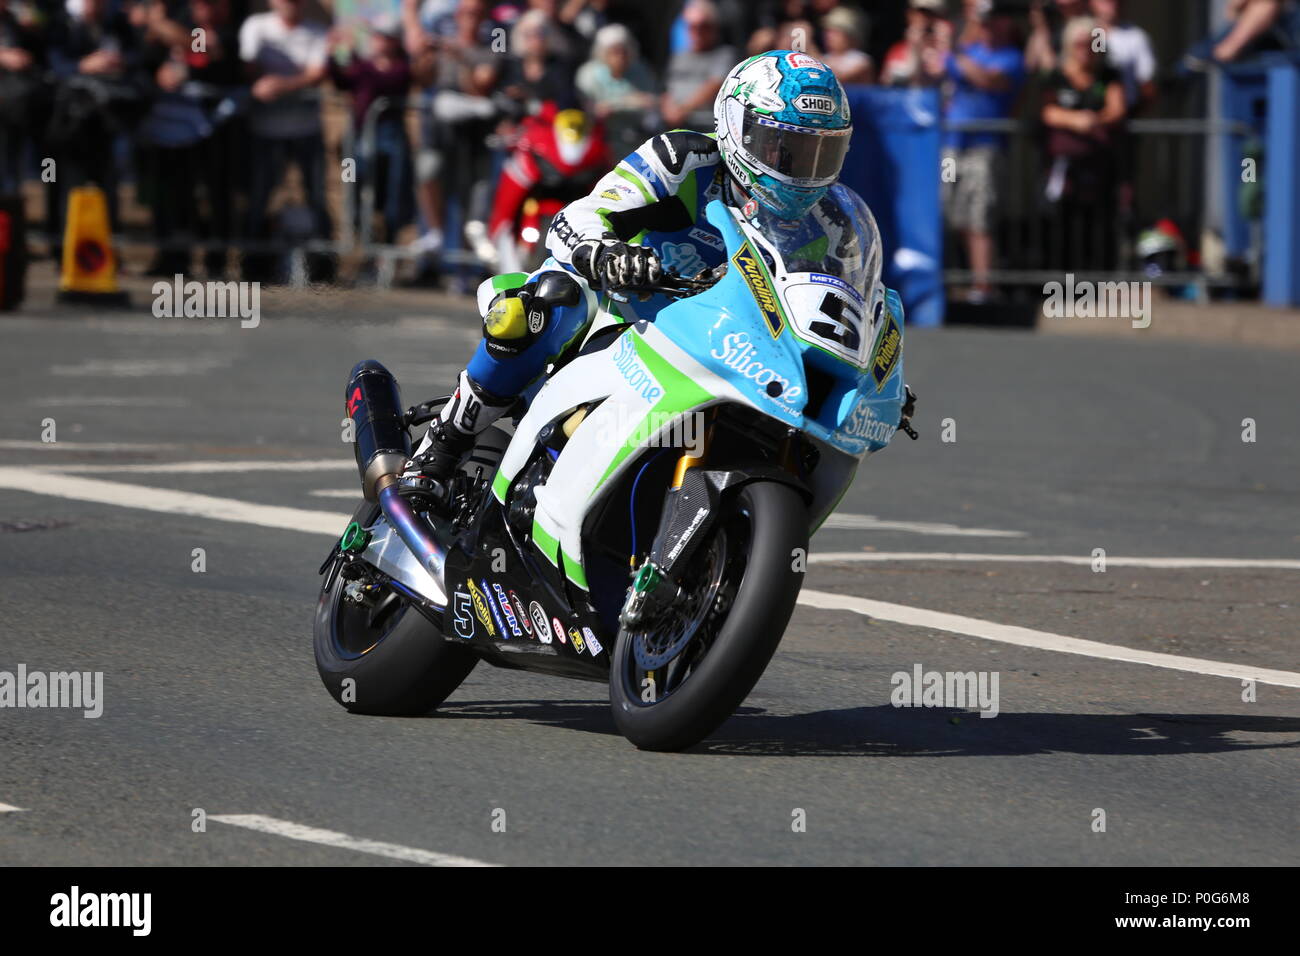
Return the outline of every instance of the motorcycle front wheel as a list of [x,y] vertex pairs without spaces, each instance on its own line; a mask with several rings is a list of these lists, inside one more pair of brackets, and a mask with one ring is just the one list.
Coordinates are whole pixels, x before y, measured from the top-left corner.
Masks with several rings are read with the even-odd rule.
[[648,622],[645,630],[620,629],[611,663],[610,695],[615,723],[624,736],[642,750],[677,751],[698,743],[733,714],[758,681],[783,636],[801,587],[808,542],[808,515],[802,496],[789,486],[769,481],[754,481],[733,491],[721,502],[719,514],[678,579],[686,593],[668,612]]

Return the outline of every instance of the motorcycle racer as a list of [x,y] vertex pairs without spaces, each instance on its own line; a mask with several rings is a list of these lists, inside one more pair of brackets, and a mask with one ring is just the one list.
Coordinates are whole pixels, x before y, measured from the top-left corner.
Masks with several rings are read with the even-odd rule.
[[448,478],[478,434],[505,413],[556,357],[591,328],[600,290],[619,297],[605,307],[614,323],[649,320],[669,301],[660,294],[639,301],[634,293],[653,288],[668,271],[690,277],[725,261],[724,242],[702,211],[715,198],[751,216],[760,208],[786,222],[804,220],[838,179],[850,143],[851,119],[844,90],[830,69],[807,53],[776,49],[738,63],[723,82],[714,106],[715,130],[708,134],[679,128],[651,138],[599,180],[589,195],[568,205],[553,221],[546,242],[551,258],[534,274],[513,273],[489,278],[478,289],[478,305],[484,317],[484,337],[459,378],[457,390],[438,415],[407,464],[403,478]]

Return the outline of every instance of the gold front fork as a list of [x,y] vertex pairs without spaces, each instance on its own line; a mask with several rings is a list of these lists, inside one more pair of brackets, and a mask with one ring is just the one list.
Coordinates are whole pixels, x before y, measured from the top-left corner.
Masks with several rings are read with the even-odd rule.
[[694,456],[685,450],[677,462],[671,487],[672,490],[679,490],[689,469],[696,466],[704,460],[712,435],[713,427],[711,423],[705,427],[700,443],[699,454]]

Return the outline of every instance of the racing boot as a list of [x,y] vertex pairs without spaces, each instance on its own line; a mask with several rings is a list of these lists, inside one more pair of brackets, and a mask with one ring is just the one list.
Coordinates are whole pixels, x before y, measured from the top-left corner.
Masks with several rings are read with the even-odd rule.
[[402,485],[412,491],[445,500],[447,486],[465,454],[472,449],[477,435],[508,411],[514,403],[514,399],[495,396],[485,390],[471,379],[466,371],[461,371],[457,390],[430,424],[425,435],[406,464],[400,479]]

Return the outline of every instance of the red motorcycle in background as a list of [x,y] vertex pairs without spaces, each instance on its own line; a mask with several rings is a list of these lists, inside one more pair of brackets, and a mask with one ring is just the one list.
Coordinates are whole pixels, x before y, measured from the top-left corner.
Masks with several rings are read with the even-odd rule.
[[589,193],[596,181],[614,165],[605,138],[603,124],[579,109],[559,109],[554,102],[545,102],[539,111],[522,119],[515,143],[502,171],[485,233],[480,226],[479,236],[470,236],[476,252],[498,272],[534,271],[546,257],[544,238],[555,215],[567,204]]

